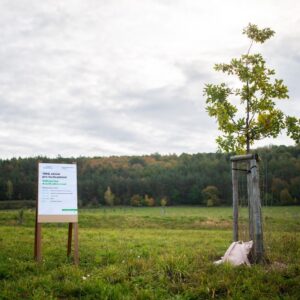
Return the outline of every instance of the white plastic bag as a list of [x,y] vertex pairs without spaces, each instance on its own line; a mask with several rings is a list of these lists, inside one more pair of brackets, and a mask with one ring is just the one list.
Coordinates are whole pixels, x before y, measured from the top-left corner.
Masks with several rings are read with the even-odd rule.
[[248,255],[250,252],[253,246],[253,241],[244,242],[240,241],[238,242],[233,242],[229,247],[225,253],[221,260],[215,261],[214,264],[220,264],[226,262],[228,262],[235,266],[238,266],[244,264],[250,266],[250,263],[248,259]]

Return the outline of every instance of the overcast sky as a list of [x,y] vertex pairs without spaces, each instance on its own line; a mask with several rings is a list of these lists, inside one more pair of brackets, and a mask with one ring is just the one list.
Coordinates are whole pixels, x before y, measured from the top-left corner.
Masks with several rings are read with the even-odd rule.
[[[224,1],[176,0],[42,0],[0,0],[0,158],[43,155],[52,156],[94,156],[147,154],[158,152],[163,154],[180,153],[214,152],[217,148],[215,140],[218,134],[216,121],[207,116],[203,94],[204,84],[233,80],[222,76],[213,70],[214,63],[225,62],[247,51],[249,41],[240,32],[250,22],[263,27],[270,27],[276,31],[276,36],[262,46],[255,46],[253,50],[262,52],[269,66],[276,70],[276,76],[283,79],[289,88],[290,100],[279,103],[285,113],[300,116],[300,0],[245,1],[239,0]],[[283,134],[277,140],[266,140],[257,145],[280,144],[294,144]]]

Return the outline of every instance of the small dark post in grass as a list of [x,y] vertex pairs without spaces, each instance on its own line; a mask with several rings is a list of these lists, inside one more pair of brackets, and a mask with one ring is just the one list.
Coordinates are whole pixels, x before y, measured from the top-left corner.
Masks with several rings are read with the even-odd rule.
[[[255,263],[261,263],[263,260],[264,253],[262,224],[261,203],[259,185],[258,160],[257,154],[249,154],[236,156],[231,157],[232,167],[232,175],[233,197],[233,240],[236,241],[238,240],[238,175],[237,171],[243,171],[247,172],[247,186],[248,196],[249,218],[249,235],[250,239],[254,241],[253,252],[253,259]],[[238,163],[244,161],[248,162],[247,163],[248,169],[238,169]]]

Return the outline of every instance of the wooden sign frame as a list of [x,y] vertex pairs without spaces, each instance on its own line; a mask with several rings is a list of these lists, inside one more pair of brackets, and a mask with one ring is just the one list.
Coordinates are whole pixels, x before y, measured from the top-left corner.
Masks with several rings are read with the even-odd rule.
[[[42,223],[69,223],[68,230],[67,253],[68,258],[71,256],[72,248],[72,237],[74,233],[74,261],[75,265],[79,265],[79,251],[78,228],[78,214],[74,215],[39,215],[39,186],[40,182],[39,177],[40,168],[39,167],[42,162],[38,162],[38,183],[37,194],[36,211],[35,230],[34,253],[34,257],[35,261],[40,262],[42,261]],[[77,165],[76,167],[76,192],[77,190]],[[77,200],[78,198],[76,194]]]

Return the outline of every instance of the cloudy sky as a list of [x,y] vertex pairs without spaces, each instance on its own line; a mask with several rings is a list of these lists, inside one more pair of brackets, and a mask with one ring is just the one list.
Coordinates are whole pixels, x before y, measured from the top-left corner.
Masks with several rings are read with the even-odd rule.
[[[290,90],[290,99],[279,104],[286,114],[300,115],[300,1],[259,0],[255,1],[229,0],[225,1],[171,0],[0,0],[0,158],[43,155],[53,156],[124,155],[159,153],[192,153],[216,151],[215,139],[218,134],[216,122],[207,116],[203,94],[204,84],[230,80],[213,71],[214,63],[228,61],[246,51],[249,43],[241,31],[249,22],[257,24],[261,27],[270,27],[276,31],[276,36],[262,46],[255,46],[254,51],[261,51],[270,67],[275,68],[278,77],[283,78]],[[294,144],[283,134],[276,140],[266,140],[257,145],[274,144]]]

